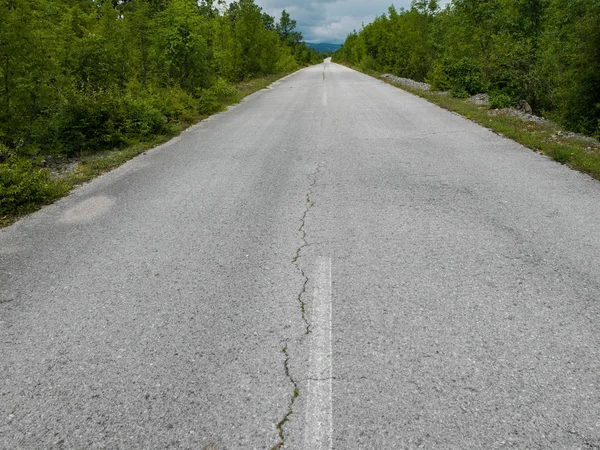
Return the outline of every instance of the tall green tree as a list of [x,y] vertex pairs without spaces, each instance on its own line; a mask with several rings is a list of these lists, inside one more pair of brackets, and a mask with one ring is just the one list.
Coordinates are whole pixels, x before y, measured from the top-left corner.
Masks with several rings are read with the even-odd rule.
[[15,154],[32,156],[41,153],[66,153],[89,152],[116,147],[164,130],[166,120],[191,120],[200,113],[216,110],[233,93],[228,83],[259,75],[292,70],[301,64],[313,61],[315,57],[299,40],[299,35],[294,30],[295,23],[288,15],[286,28],[289,32],[284,40],[277,29],[274,18],[265,13],[253,0],[241,0],[228,4],[220,0],[0,0],[0,146]]
[[292,46],[296,45],[301,42],[303,38],[301,33],[298,31],[296,31],[296,21],[291,19],[289,13],[284,9],[281,14],[281,17],[279,21],[276,26],[277,33],[279,34],[281,41],[287,45]]
[[434,0],[414,0],[409,10],[390,8],[388,14],[378,17],[359,32],[350,34],[341,49],[334,55],[335,59],[362,66],[366,69],[386,71],[418,80],[427,80],[436,89],[450,90],[455,96],[467,96],[481,92],[489,92],[494,104],[510,105],[526,99],[536,111],[545,113],[571,129],[600,136],[600,3],[596,0],[452,0],[442,11]]

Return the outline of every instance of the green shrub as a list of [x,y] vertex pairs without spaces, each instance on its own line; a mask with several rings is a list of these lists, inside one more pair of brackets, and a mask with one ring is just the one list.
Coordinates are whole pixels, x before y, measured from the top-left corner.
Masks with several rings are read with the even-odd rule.
[[219,78],[214,85],[207,89],[202,90],[199,96],[199,112],[202,114],[212,114],[224,110],[227,105],[239,100],[239,96],[236,90],[223,79]]
[[451,88],[450,78],[447,72],[442,64],[438,63],[434,65],[433,69],[427,77],[425,81],[431,85],[431,91],[445,91]]
[[298,69],[298,63],[287,47],[286,46],[286,51],[281,51],[277,62],[275,65],[275,72],[280,73],[286,72],[290,72],[294,71]]
[[37,205],[48,203],[64,194],[69,188],[66,184],[54,181],[49,170],[37,167],[30,159],[12,156],[0,163],[0,215],[15,215],[33,210]]
[[515,105],[514,99],[509,95],[505,93],[501,92],[495,92],[490,94],[489,104],[491,108],[505,108],[510,107]]
[[481,70],[479,63],[469,58],[463,58],[449,65],[448,69],[449,81],[451,88],[451,94],[456,97],[464,98],[478,93],[485,92],[485,85],[482,79]]
[[157,109],[145,101],[125,96],[116,111],[117,115],[115,119],[118,131],[128,137],[142,138],[147,136],[159,134],[167,131],[167,118]]
[[62,147],[64,153],[72,155],[78,152],[92,153],[100,151],[123,147],[145,137],[162,133],[168,131],[167,118],[147,100],[138,99],[127,95],[123,96],[116,92],[109,92],[99,91],[92,93],[75,93],[68,99],[61,112],[56,134],[57,147]]
[[170,120],[177,122],[191,122],[197,118],[198,112],[198,100],[194,98],[191,94],[178,87],[170,87],[154,90],[147,94],[149,103],[162,114]]
[[8,149],[4,144],[0,143],[0,164],[4,163],[8,160],[13,156],[13,153],[10,151]]
[[471,93],[465,89],[461,87],[454,87],[450,90],[450,93],[453,97],[458,98],[467,98],[471,96]]
[[72,93],[63,105],[58,122],[56,141],[62,148],[64,153],[71,155],[84,151],[101,150],[121,145],[122,140],[116,135],[110,113],[110,107],[106,98],[108,94],[101,92],[89,93],[91,94]]
[[377,68],[377,63],[375,59],[370,55],[364,55],[360,63],[360,65],[365,71],[370,72],[375,71]]

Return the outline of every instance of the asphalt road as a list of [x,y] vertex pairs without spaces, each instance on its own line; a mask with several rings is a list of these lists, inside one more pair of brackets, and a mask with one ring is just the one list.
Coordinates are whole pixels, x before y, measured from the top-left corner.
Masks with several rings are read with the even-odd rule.
[[0,449],[270,449],[276,447],[294,449],[591,449],[600,447],[600,184],[462,118],[379,81],[334,64],[322,64],[297,73],[252,96],[240,104],[193,127],[175,139],[79,189],[61,201],[0,232]]

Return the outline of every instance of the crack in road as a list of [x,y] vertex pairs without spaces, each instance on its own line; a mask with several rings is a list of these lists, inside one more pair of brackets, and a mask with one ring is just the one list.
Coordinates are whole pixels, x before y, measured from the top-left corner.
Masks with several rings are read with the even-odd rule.
[[276,450],[282,448],[285,444],[285,436],[283,426],[288,422],[289,418],[293,413],[293,406],[296,400],[299,395],[299,389],[298,384],[292,376],[289,369],[289,356],[287,344],[283,347],[282,352],[285,356],[284,364],[285,374],[292,384],[294,388],[287,412],[281,421],[277,423],[276,427],[279,434],[280,442],[275,445],[271,450]]
[[305,334],[310,334],[310,324],[306,316],[306,306],[304,301],[304,297],[309,280],[309,278],[299,263],[303,249],[304,249],[310,245],[307,239],[307,233],[305,229],[307,216],[311,209],[315,206],[315,202],[310,199],[321,168],[319,164],[314,172],[308,175],[310,182],[306,198],[307,205],[303,214],[300,220],[301,224],[298,230],[302,234],[301,238],[302,244],[296,251],[296,253],[292,261],[292,263],[300,273],[304,280],[302,289],[298,295],[297,299],[300,305],[303,320],[306,325],[306,330]]
[[[307,205],[300,220],[301,224],[298,230],[301,234],[302,245],[296,250],[292,263],[300,273],[304,281],[301,289],[297,297],[297,301],[299,302],[302,320],[305,325],[305,331],[304,335],[308,335],[311,331],[306,312],[306,305],[304,298],[308,284],[310,280],[301,266],[299,262],[301,258],[303,249],[310,245],[307,239],[307,233],[305,229],[306,219],[310,210],[315,206],[315,202],[310,199],[320,171],[320,164],[313,173],[307,175],[310,182],[306,198]],[[282,352],[285,356],[284,365],[285,375],[290,381],[293,387],[293,391],[286,414],[276,425],[280,440],[271,450],[277,450],[285,446],[286,436],[285,437],[284,427],[293,413],[293,406],[300,393],[299,387],[297,382],[292,376],[290,372],[289,365],[290,356],[288,350],[287,342],[283,346]]]

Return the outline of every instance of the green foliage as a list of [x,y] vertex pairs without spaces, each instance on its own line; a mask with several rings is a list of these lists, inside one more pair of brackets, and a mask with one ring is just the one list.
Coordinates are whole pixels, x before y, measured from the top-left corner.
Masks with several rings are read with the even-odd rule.
[[377,68],[377,63],[374,57],[368,54],[363,56],[362,60],[360,61],[360,65],[365,72],[370,72],[376,70]]
[[276,27],[276,29],[279,35],[281,40],[287,45],[292,46],[299,44],[303,38],[301,32],[295,31],[296,27],[296,21],[291,19],[290,15],[283,9],[280,21]]
[[199,112],[203,114],[212,114],[223,110],[226,105],[240,100],[239,99],[237,91],[232,87],[223,79],[218,79],[216,83],[208,89],[204,90],[200,95],[199,102]]
[[73,155],[77,153],[91,153],[120,147],[155,134],[166,133],[168,129],[167,118],[161,112],[147,101],[127,95],[120,97],[118,92],[109,92],[99,91],[86,94],[78,93],[69,97],[57,118],[56,137],[55,145],[68,155]]
[[543,45],[540,50],[541,70],[551,88],[545,97],[547,109],[555,109],[557,117],[566,125],[576,131],[593,134],[597,134],[600,117],[600,52],[600,3],[594,0],[574,0],[566,7],[558,2],[552,2],[548,10],[548,24],[542,36]]
[[492,108],[504,108],[511,107],[515,106],[515,99],[509,95],[503,92],[494,92],[490,94],[489,105]]
[[182,123],[192,122],[198,116],[198,101],[193,95],[177,86],[176,86],[156,90],[152,89],[141,94],[153,108],[159,111],[167,118],[169,122]]
[[31,211],[38,205],[47,203],[59,197],[69,189],[67,185],[52,180],[50,172],[46,169],[37,167],[30,159],[12,156],[0,163],[0,216]]
[[285,10],[278,24],[251,0],[238,0],[226,6],[222,1],[170,0],[0,0],[0,146],[13,156],[0,155],[2,181],[0,195],[3,211],[16,211],[53,198],[55,185],[37,162],[44,155],[82,156],[130,146],[169,134],[182,123],[189,123],[207,114],[222,110],[224,106],[240,98],[231,85],[244,80],[292,70],[321,60],[317,53],[305,46],[293,20]]
[[442,11],[434,1],[419,0],[413,2],[409,10],[390,8],[387,14],[380,16],[357,32],[350,33],[342,47],[333,56],[334,61],[349,63],[367,70],[380,70],[420,81],[427,80],[434,90],[446,90],[458,97],[465,97],[482,92],[490,92],[492,104],[498,107],[515,104],[520,100],[527,100],[535,112],[543,112],[572,130],[596,136],[600,134],[600,3],[596,0],[472,0],[452,0]]
[[2,0],[0,4],[0,142],[20,154],[61,152],[67,154],[86,153],[124,146],[141,139],[168,131],[168,121],[190,121],[199,115],[219,110],[235,96],[228,85],[243,79],[289,70],[318,61],[318,55],[303,44],[294,20],[284,11],[278,24],[251,0],[240,0],[230,3],[225,11],[221,3],[212,1],[178,0],[78,1],[68,0]]
[[401,87],[444,108],[458,113],[502,135],[514,140],[535,151],[543,153],[558,162],[568,165],[577,170],[587,173],[600,181],[600,142],[595,142],[587,137],[565,133],[559,133],[555,124],[551,122],[532,122],[509,112],[491,110],[486,106],[479,105],[468,100],[456,98],[441,92],[430,91],[408,86]]
[[434,56],[433,40],[431,36],[434,17],[431,11],[437,8],[435,2],[415,2],[409,11],[402,10],[398,13],[394,7],[389,8],[389,17],[385,15],[376,18],[374,22],[364,27],[359,34],[355,32],[349,35],[344,45],[333,56],[333,61],[340,61],[363,67],[367,70],[374,70],[379,69],[421,81],[426,77],[431,62]]
[[436,62],[438,63],[434,64],[425,81],[430,84],[433,91],[446,91],[450,89],[451,85],[451,79],[444,66],[441,62]]
[[[291,49],[285,48],[281,50],[281,54],[278,59],[275,69],[276,72],[292,72],[298,69],[299,65],[298,59],[293,56]],[[301,62],[314,62],[310,55],[302,55]]]
[[472,95],[485,91],[484,83],[482,79],[481,68],[476,60],[468,58],[463,58],[448,65],[447,71],[450,82],[450,91],[453,96],[460,98],[466,98]]

